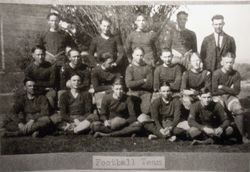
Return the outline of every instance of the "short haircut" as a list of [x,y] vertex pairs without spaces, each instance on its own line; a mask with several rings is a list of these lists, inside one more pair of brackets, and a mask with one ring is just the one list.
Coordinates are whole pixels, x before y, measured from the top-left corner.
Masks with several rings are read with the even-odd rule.
[[118,77],[120,78],[116,78],[113,83],[112,86],[118,85],[122,85],[120,86],[124,87],[124,84],[123,77]]
[[24,78],[23,83],[25,86],[27,82],[30,81],[35,83],[35,80],[34,80],[30,78]]
[[146,21],[148,19],[146,15],[142,13],[138,13],[135,18],[136,21],[139,16],[143,16]]
[[102,53],[99,58],[100,62],[103,63],[107,61],[109,59],[115,60],[114,59],[113,53],[112,55],[110,52],[104,52],[106,53]]
[[85,51],[89,51],[89,48],[88,47],[84,45],[80,45],[78,49],[81,51],[79,52]]
[[227,52],[226,54],[222,56],[222,58],[226,58],[226,57],[235,59],[235,57],[236,57],[234,53],[230,52]]
[[199,53],[195,52],[193,52],[190,57],[190,61],[194,55],[195,56],[199,58],[201,60]]
[[160,52],[160,54],[161,56],[163,52],[170,52],[172,55],[172,50],[168,48],[162,48]]
[[103,21],[106,21],[111,24],[112,24],[112,23],[111,19],[105,16],[103,16],[100,21],[100,25]]
[[213,21],[214,20],[218,20],[220,19],[224,20],[224,19],[223,15],[216,14],[218,15],[214,15],[211,20]]
[[54,12],[51,13],[50,12],[47,16],[48,21],[51,16],[55,16],[60,20],[61,19],[60,15]]
[[39,49],[43,51],[44,54],[46,50],[46,48],[42,45],[34,45],[36,46],[32,47],[31,52],[34,53],[36,49]]
[[201,89],[199,92],[200,95],[205,94],[211,93],[210,89],[206,88],[205,89]]
[[136,47],[133,49],[133,53],[137,50],[139,50],[143,52],[144,55],[145,53],[145,52],[143,48],[141,47]]
[[80,53],[78,49],[76,48],[71,48],[68,52],[69,57],[70,56],[72,51],[78,51],[76,52]]
[[74,73],[70,75],[70,80],[71,80],[73,76],[77,76],[81,79],[79,80],[82,81],[82,78],[80,77],[81,76],[75,73]]
[[188,16],[188,13],[184,11],[181,11],[177,13],[177,19],[180,15],[184,15]]
[[170,88],[171,91],[171,89],[170,84],[167,82],[163,82],[162,84],[161,82],[160,88],[166,86]]

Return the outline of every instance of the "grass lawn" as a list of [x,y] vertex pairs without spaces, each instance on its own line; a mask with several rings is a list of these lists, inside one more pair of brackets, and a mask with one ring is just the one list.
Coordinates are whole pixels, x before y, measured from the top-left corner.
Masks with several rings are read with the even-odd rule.
[[172,143],[163,139],[153,140],[149,140],[145,137],[138,137],[130,138],[132,137],[109,138],[94,138],[90,135],[86,135],[74,136],[69,135],[65,136],[47,136],[43,138],[34,138],[26,137],[14,138],[2,139],[2,154],[28,154],[39,153],[72,152],[249,152],[250,148],[250,144],[241,145],[237,144],[233,145],[198,145],[194,146],[190,145],[191,141],[180,141]]
[[[235,144],[233,145],[201,145],[191,146],[189,141],[181,141],[172,143],[168,141],[162,139],[154,140],[149,140],[145,137],[136,137],[132,138],[128,137],[112,138],[94,138],[89,135],[81,135],[77,136],[69,135],[63,135],[59,136],[47,136],[43,138],[20,137],[12,138],[1,138],[1,154],[26,154],[60,152],[250,152],[250,144],[242,145]],[[249,115],[245,121],[247,125],[247,129],[250,136],[250,133],[250,113],[250,88],[246,87],[243,87],[240,95],[241,101],[243,106],[249,110]]]

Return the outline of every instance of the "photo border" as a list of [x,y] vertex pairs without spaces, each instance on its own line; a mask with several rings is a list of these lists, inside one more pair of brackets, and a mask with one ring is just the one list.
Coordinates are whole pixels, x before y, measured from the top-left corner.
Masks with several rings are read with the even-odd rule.
[[[191,171],[195,170],[210,171],[249,171],[250,167],[249,159],[250,161],[250,153],[227,153],[205,152],[196,153],[186,152],[145,152],[73,152],[71,153],[53,153],[33,154],[11,155],[0,155],[0,171],[23,171],[46,170],[66,170],[72,169],[79,170],[102,171],[99,169],[93,169],[93,156],[129,156],[127,157],[136,156],[165,156],[165,168],[161,170]],[[112,3],[112,5],[137,5],[171,3],[180,5],[189,4],[250,4],[250,0],[244,0],[238,1],[233,0],[231,1],[227,0],[213,1],[205,0],[201,1],[197,0],[187,1],[151,1],[153,2],[137,0],[135,1],[120,0],[114,1],[108,0],[98,1],[96,0],[92,1],[70,0],[72,1],[64,0],[0,0],[0,3],[17,4],[29,4],[46,5],[50,4],[71,5],[106,5]],[[154,171],[152,168],[148,171]],[[137,170],[130,170],[131,171],[139,171]],[[111,168],[107,171],[113,170]],[[143,170],[147,171],[147,169]]]

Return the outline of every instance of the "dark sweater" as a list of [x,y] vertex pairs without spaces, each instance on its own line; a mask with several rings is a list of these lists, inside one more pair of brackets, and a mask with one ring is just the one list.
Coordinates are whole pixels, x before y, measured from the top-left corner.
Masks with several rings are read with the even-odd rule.
[[171,49],[175,49],[176,50],[182,54],[184,55],[187,51],[192,50],[193,52],[197,52],[197,42],[196,35],[193,31],[186,29],[182,30],[184,31],[179,31],[175,29],[171,30],[169,39],[167,41],[167,48]]
[[65,50],[66,46],[74,46],[75,44],[73,40],[69,34],[64,31],[61,30],[57,32],[53,32],[47,31],[40,35],[38,42],[39,45],[44,45],[46,49],[46,51],[50,52],[51,54],[55,55]]
[[214,128],[221,127],[224,129],[229,125],[229,121],[223,107],[218,103],[213,102],[207,107],[203,107],[199,100],[198,102],[195,103],[191,105],[189,118],[188,121],[190,127],[195,127],[201,130],[206,126],[209,127]]
[[109,94],[106,94],[103,98],[101,106],[100,118],[104,121],[116,117],[121,117],[127,119],[127,122],[130,123],[136,121],[136,114],[134,108],[134,104],[131,99],[132,98],[125,95],[122,96],[121,99],[114,99],[112,93]]
[[161,122],[164,120],[168,120],[173,121],[172,126],[172,127],[176,127],[176,125],[180,122],[181,112],[181,103],[179,99],[177,98],[175,98],[169,101],[169,103],[164,102],[162,98],[160,97],[156,99],[155,99],[151,105],[151,115],[154,120],[158,130],[162,128]]
[[186,89],[193,89],[199,91],[203,89],[207,89],[211,90],[211,73],[206,70],[200,71],[202,72],[195,73],[191,70],[188,70],[183,73],[182,79],[181,90]]
[[80,85],[81,90],[85,90],[89,89],[90,85],[90,71],[87,66],[88,65],[81,64],[75,68],[73,68],[67,63],[61,68],[60,77],[60,88],[63,89],[67,89],[66,87],[66,83],[71,77],[72,76],[76,74],[79,75],[82,81],[81,87]]
[[49,115],[49,105],[46,97],[41,95],[39,96],[35,96],[34,99],[30,100],[26,95],[21,95],[23,96],[18,96],[18,97],[15,101],[10,114],[10,118],[14,121],[17,121],[17,123],[21,122],[25,123],[29,121],[31,119],[36,120],[40,117]]
[[[122,62],[124,54],[124,50],[122,44],[122,43],[119,37],[117,36],[110,35],[110,38],[106,40],[107,39],[105,39],[99,35],[100,36],[94,37],[92,41],[89,50],[89,52],[93,57],[96,52],[97,54],[97,62],[100,62],[101,55],[104,53],[108,52],[112,54],[114,54],[113,55],[115,59],[115,63],[116,61],[117,65],[120,65]],[[118,57],[117,55],[118,52]]]
[[128,58],[132,59],[132,52],[135,47],[142,47],[144,50],[146,55],[147,54],[151,54],[153,59],[157,60],[158,59],[157,54],[157,50],[155,44],[157,36],[158,35],[154,32],[153,31],[149,32],[145,32],[141,31],[142,32],[134,31],[128,35],[126,42],[126,51]]
[[[131,65],[129,65],[126,70],[126,74],[125,79],[126,85],[130,90],[135,91],[152,91],[153,79],[153,73],[152,68],[146,65],[144,66],[137,66],[133,64]],[[147,79],[147,82],[144,82],[144,79]]]
[[[235,96],[239,94],[240,92],[241,84],[240,86],[241,78],[240,73],[235,70],[234,70],[229,73],[224,73],[220,68],[213,73],[212,82],[212,89],[213,95],[225,95],[223,94],[231,95]],[[220,85],[223,85],[223,87],[222,89],[218,89],[219,84]]]
[[182,75],[181,67],[177,64],[173,64],[168,67],[162,66],[164,65],[159,66],[155,69],[154,76],[154,90],[158,90],[157,91],[160,89],[160,85],[165,82],[168,82],[170,84],[170,88],[174,91],[176,92],[180,91],[180,90]]
[[70,122],[74,119],[71,118],[71,116],[79,116],[81,117],[80,120],[84,120],[92,111],[92,99],[91,95],[87,92],[80,92],[78,96],[75,99],[73,96],[70,90],[69,90],[61,95],[59,103],[60,113],[64,121],[66,121]]
[[50,63],[45,61],[45,62],[38,66],[33,63],[32,63],[29,65],[27,67],[24,72],[25,74],[25,78],[34,80],[36,83],[36,87],[41,90],[48,87],[50,88],[54,88],[55,86],[56,77],[55,72],[55,67],[50,64]]
[[101,66],[97,66],[92,70],[91,77],[91,81],[96,92],[107,91],[105,90],[110,90],[113,83],[116,79],[120,78],[120,73],[112,71],[102,69],[102,67]]

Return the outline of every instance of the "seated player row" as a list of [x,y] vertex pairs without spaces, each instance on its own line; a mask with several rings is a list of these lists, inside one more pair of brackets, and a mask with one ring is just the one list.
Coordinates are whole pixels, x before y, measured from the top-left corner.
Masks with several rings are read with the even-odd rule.
[[[129,90],[129,94],[145,95],[146,92],[157,92],[159,89],[159,85],[165,82],[169,83],[171,88],[176,94],[183,90],[184,94],[195,94],[202,89],[209,88],[207,89],[212,89],[213,95],[221,95],[225,93],[236,96],[240,91],[240,77],[239,73],[232,69],[232,63],[228,70],[234,72],[227,72],[229,76],[234,78],[236,78],[227,83],[227,79],[222,80],[223,76],[220,69],[214,72],[213,83],[212,81],[211,73],[206,70],[203,70],[201,61],[198,54],[193,53],[191,57],[190,64],[191,68],[183,73],[179,64],[172,64],[172,60],[173,56],[170,50],[163,48],[160,58],[163,62],[163,64],[156,67],[155,71],[149,66],[144,64],[144,52],[142,48],[136,47],[132,54],[133,57],[132,64],[128,66],[125,75],[126,86]],[[60,77],[56,71],[44,58],[44,49],[38,46],[33,49],[34,61],[25,69],[25,77],[36,81],[36,85],[37,91],[43,94],[46,93],[51,105],[56,106],[55,100],[56,92],[59,90],[58,94],[61,95],[67,88],[67,82],[73,74],[78,74],[83,81],[80,88],[84,91],[89,90],[90,93],[95,94],[96,100],[99,108],[100,101],[104,91],[110,90],[112,84],[115,79],[119,78],[123,75],[119,68],[113,67],[113,59],[111,54],[107,53],[103,53],[103,60],[100,65],[95,66],[91,71],[86,64],[82,63],[78,50],[72,48],[69,52],[69,63],[66,63],[60,70]],[[151,96],[147,96],[143,98],[150,102]],[[226,56],[233,56],[229,52]],[[188,110],[188,105],[184,105]],[[220,85],[224,85],[223,89]],[[229,89],[225,87],[233,87]]]

